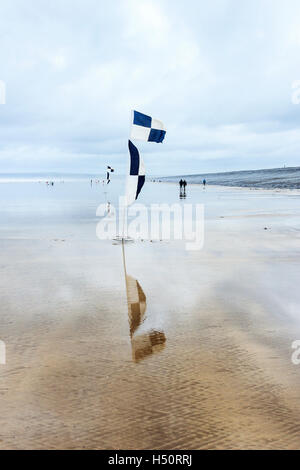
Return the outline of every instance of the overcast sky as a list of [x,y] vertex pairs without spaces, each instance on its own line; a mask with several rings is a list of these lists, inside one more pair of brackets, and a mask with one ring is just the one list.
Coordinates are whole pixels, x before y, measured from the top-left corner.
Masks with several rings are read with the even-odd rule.
[[146,143],[137,144],[144,158],[148,174],[160,175],[185,174],[283,166],[300,166],[300,106],[292,103],[292,83],[300,78],[300,0],[210,0],[104,0],[2,0],[0,8],[0,79],[6,83],[6,105],[0,105],[0,172],[64,171],[89,173],[102,172],[108,163],[124,174],[127,163],[127,142],[129,131],[130,109],[136,109],[163,121],[168,130],[164,144]]

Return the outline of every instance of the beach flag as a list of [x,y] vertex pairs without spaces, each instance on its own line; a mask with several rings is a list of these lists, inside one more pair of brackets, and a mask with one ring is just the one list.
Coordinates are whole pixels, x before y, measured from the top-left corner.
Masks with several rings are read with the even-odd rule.
[[149,116],[148,116],[137,111],[133,111],[132,116],[131,139],[142,140],[142,141],[151,142],[162,143],[166,135],[166,131],[162,122]]
[[114,172],[114,169],[109,166],[107,166],[107,184],[111,183],[110,182],[110,173]]
[[127,206],[131,204],[137,199],[140,192],[145,182],[145,169],[144,164],[137,149],[129,139],[128,143],[130,158],[130,165],[129,174],[127,178],[126,194],[126,198]]

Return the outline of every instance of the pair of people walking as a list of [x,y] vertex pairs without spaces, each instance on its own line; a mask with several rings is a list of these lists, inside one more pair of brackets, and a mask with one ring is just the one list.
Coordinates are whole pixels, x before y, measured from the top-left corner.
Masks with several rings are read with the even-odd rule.
[[[180,189],[180,198],[185,198],[186,196],[186,188],[187,184],[186,180],[180,179],[179,183]],[[204,190],[206,186],[206,179],[204,178],[202,182],[203,186]]]
[[182,180],[182,179],[179,181],[180,189],[184,188],[182,189],[186,190],[185,189],[187,185],[187,184],[186,180]]

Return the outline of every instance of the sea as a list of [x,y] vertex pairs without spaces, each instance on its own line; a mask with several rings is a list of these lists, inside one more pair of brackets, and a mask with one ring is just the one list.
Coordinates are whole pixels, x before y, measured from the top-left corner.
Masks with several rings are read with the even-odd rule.
[[184,178],[189,184],[201,184],[204,178],[206,180],[207,184],[214,185],[257,188],[272,189],[278,188],[287,189],[300,189],[300,167],[287,167],[285,168],[263,169],[258,170],[238,171],[215,173],[206,173],[190,175],[182,175],[159,178],[163,181],[175,182],[182,178]]
[[[216,185],[234,187],[243,187],[269,189],[274,189],[278,188],[287,189],[300,189],[300,166],[298,167],[292,167],[239,171],[212,173],[206,173],[187,175],[165,176],[147,177],[148,181],[177,182],[183,177],[189,184],[202,184],[204,178],[208,185]],[[100,182],[106,178],[106,175],[87,174],[59,173],[0,173],[0,183],[42,182],[51,181],[58,183],[65,182],[71,183],[89,181],[92,179]],[[113,174],[112,179],[122,183],[124,176]]]

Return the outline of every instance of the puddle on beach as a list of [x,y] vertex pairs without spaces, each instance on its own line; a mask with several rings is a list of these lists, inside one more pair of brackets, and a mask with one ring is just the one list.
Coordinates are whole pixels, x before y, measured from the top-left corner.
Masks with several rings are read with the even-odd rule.
[[[196,201],[205,197],[206,222],[205,245],[200,252],[186,252],[184,243],[132,243],[125,246],[124,259],[121,245],[97,240],[95,236],[97,193],[85,199],[87,216],[83,217],[77,206],[79,194],[73,203],[65,184],[61,195],[50,193],[58,200],[64,201],[58,212],[67,215],[57,225],[54,208],[50,224],[43,215],[47,210],[48,191],[40,218],[35,222],[32,212],[22,215],[23,225],[15,226],[14,216],[3,209],[1,247],[1,338],[6,344],[7,364],[0,367],[0,448],[182,449],[219,448],[300,448],[300,368],[291,363],[292,341],[300,339],[299,294],[300,254],[297,226],[297,200],[291,205],[283,194],[273,198],[257,191],[249,196],[245,189],[237,199],[234,190],[207,189],[204,197],[202,188],[187,190],[186,197]],[[178,201],[178,191],[172,185],[155,185],[155,197]],[[260,217],[241,217],[243,209],[247,213],[261,207],[268,214],[268,231],[264,231],[265,221]],[[272,211],[285,215],[288,209],[289,217],[272,217]],[[228,214],[240,217],[221,219]]]

